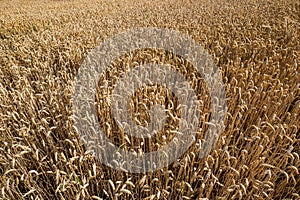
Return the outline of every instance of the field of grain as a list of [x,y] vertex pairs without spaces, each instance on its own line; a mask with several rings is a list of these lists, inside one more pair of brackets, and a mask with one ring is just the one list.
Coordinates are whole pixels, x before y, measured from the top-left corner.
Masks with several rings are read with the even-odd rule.
[[[300,32],[300,2],[296,0],[246,0],[242,2],[235,0],[170,0],[166,1],[130,0],[54,0],[50,1],[22,0],[1,0],[0,5],[0,199],[175,199],[300,199]],[[227,109],[225,129],[221,134],[214,149],[204,158],[198,158],[197,146],[193,147],[175,162],[164,168],[155,172],[134,174],[116,170],[102,164],[87,151],[74,127],[74,120],[72,116],[72,98],[77,72],[88,53],[106,39],[118,33],[138,27],[152,27],[173,29],[190,36],[213,56],[221,72],[226,91]],[[131,62],[143,58],[145,54],[159,57],[163,53],[146,50],[142,53],[136,52],[134,59],[123,58],[124,62]],[[108,107],[99,106],[98,113],[102,120],[110,122],[111,118],[105,111]],[[118,131],[106,132],[117,143],[125,139]],[[148,147],[147,151],[156,150],[163,137],[159,135]],[[136,97],[146,95],[142,89],[136,93]],[[166,93],[157,86],[154,92]],[[209,105],[202,109],[209,113]],[[182,65],[179,70],[190,68]],[[119,62],[111,66],[118,68]],[[98,99],[103,94],[99,90]],[[126,148],[131,148],[129,140]]]

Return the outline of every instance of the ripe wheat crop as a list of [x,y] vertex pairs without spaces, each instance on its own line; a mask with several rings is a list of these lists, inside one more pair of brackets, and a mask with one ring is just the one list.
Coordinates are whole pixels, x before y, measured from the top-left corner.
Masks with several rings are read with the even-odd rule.
[[[109,0],[15,1],[2,0],[0,4],[0,199],[158,199],[300,199],[300,64],[300,3],[296,0],[247,0],[243,1],[229,0],[208,1],[204,0],[163,1],[131,0]],[[168,52],[152,49],[144,49],[129,53],[112,63],[108,70],[100,79],[98,84],[95,104],[99,118],[99,122],[105,133],[114,144],[137,153],[154,151],[170,141],[174,135],[181,114],[176,108],[180,106],[175,96],[169,90],[158,85],[150,85],[135,91],[130,100],[130,111],[135,122],[143,125],[149,123],[148,109],[154,102],[171,108],[167,120],[168,125],[152,139],[137,139],[121,131],[109,111],[111,107],[110,95],[113,89],[113,84],[119,80],[120,73],[145,62],[171,65],[187,78],[201,100],[201,123],[197,135],[198,141],[182,156],[168,166],[155,172],[134,174],[116,170],[102,164],[87,150],[74,126],[72,115],[72,99],[76,75],[88,53],[106,39],[118,33],[138,27],[153,27],[173,29],[190,36],[211,54],[221,72],[226,92],[227,108],[225,127],[214,147],[205,158],[198,158],[199,146],[203,140],[203,134],[207,129],[210,110],[210,101],[205,84],[190,63]]]

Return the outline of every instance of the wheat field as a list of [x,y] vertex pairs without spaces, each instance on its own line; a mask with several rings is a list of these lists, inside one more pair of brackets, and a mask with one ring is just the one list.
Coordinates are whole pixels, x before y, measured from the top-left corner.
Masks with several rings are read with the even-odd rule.
[[[161,0],[54,0],[50,1],[22,0],[0,0],[0,199],[165,199],[279,199],[300,199],[300,25],[300,2],[296,0],[212,0]],[[113,169],[101,163],[88,152],[74,126],[72,115],[72,99],[76,75],[88,53],[106,39],[118,33],[138,27],[152,27],[173,29],[188,35],[209,52],[221,72],[226,92],[227,108],[225,128],[214,147],[205,158],[198,158],[199,149],[195,145],[175,162],[164,168],[154,172],[134,174]],[[117,128],[108,112],[110,102],[98,103],[106,95],[100,89],[97,93],[97,109],[101,124],[110,123],[113,128],[104,128],[106,133],[115,144],[125,144],[127,149],[153,151],[169,141],[172,134],[166,130],[144,146],[136,146],[140,141],[126,136]],[[122,63],[137,63],[144,59],[151,60],[164,57],[164,61],[172,64],[181,72],[193,73],[191,65],[164,52],[147,49],[135,52],[110,65],[118,70],[107,74],[99,81],[98,90],[104,80],[118,75],[119,71],[124,69]],[[132,112],[140,112],[139,119],[142,125],[148,121],[146,111],[137,106],[138,99],[149,99],[163,104],[167,104],[163,97],[170,94],[158,85],[136,91],[132,99]],[[209,117],[209,104],[205,104],[202,111],[206,114],[202,120],[207,121]],[[201,85],[197,90],[205,99],[205,86]],[[199,137],[208,128],[203,122]],[[176,125],[176,120],[171,120],[169,129]],[[176,105],[176,97],[168,97]],[[158,97],[154,99],[149,95],[155,93]],[[143,102],[146,108],[150,102]]]

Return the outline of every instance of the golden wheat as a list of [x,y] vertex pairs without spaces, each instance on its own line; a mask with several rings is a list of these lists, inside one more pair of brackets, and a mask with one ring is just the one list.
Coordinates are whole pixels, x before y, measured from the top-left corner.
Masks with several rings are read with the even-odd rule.
[[[193,0],[174,1],[118,0],[31,1],[14,1],[2,0],[0,4],[0,187],[0,199],[300,199],[300,142],[300,70],[299,66],[300,48],[300,2],[295,0],[247,0],[242,2],[233,0],[219,0],[215,1]],[[138,139],[128,135],[120,130],[109,112],[111,104],[110,99],[114,84],[119,80],[120,73],[146,62],[171,65],[187,78],[201,101],[202,116],[196,142],[187,153],[169,166],[155,172],[142,174],[131,174],[116,170],[101,164],[85,147],[74,125],[71,100],[76,75],[87,54],[105,39],[122,31],[137,27],[153,27],[174,29],[189,35],[214,56],[215,62],[220,69],[225,86],[228,110],[225,130],[221,134],[215,148],[203,159],[197,158],[204,141],[204,134],[207,129],[210,110],[210,101],[206,85],[190,63],[172,53],[150,49],[130,52],[112,63],[110,68],[100,80],[97,89],[96,104],[101,126],[114,144],[139,154],[156,150],[171,140],[175,133],[180,113],[176,110],[180,105],[168,90],[154,85],[139,89],[131,98],[131,111],[134,115],[137,123],[146,124],[150,121],[145,110],[153,103],[168,104],[171,108],[168,114],[169,125],[152,139]],[[89,124],[93,119],[88,116],[86,120]],[[122,167],[122,163],[115,160],[115,164]]]

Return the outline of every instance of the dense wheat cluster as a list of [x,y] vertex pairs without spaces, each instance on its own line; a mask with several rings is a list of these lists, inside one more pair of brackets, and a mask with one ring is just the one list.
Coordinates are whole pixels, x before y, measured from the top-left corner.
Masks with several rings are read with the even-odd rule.
[[[18,1],[0,0],[0,199],[221,199],[300,199],[300,65],[300,3],[296,0],[247,0],[242,2],[233,0],[208,1],[204,0],[164,1],[130,0]],[[110,168],[102,164],[87,150],[74,126],[72,115],[72,98],[77,72],[88,53],[106,39],[122,31],[128,30],[135,27],[153,27],[174,29],[190,36],[213,56],[216,64],[221,71],[226,90],[227,110],[225,129],[221,134],[214,149],[204,158],[198,158],[197,143],[175,162],[160,170],[149,173],[132,174]],[[169,53],[147,49],[125,55],[110,66],[111,74],[108,70],[99,81],[96,104],[101,126],[109,137],[115,144],[134,151],[154,151],[173,137],[171,130],[177,127],[176,116],[180,117],[180,113],[176,111],[177,102],[176,97],[165,88],[155,85],[139,89],[133,94],[130,104],[133,115],[139,113],[135,119],[137,123],[143,124],[148,123],[147,108],[154,102],[168,106],[173,105],[172,115],[168,119],[168,126],[153,139],[140,141],[119,130],[109,113],[110,102],[106,95],[111,93],[113,83],[117,82],[119,73],[125,69],[126,63],[132,63],[131,67],[145,61],[151,61],[171,64],[188,79],[199,97],[203,99],[201,125],[198,136],[200,141],[204,139],[203,134],[207,128],[210,109],[209,99],[205,88],[189,63]],[[101,89],[105,79],[112,80],[108,91]]]

